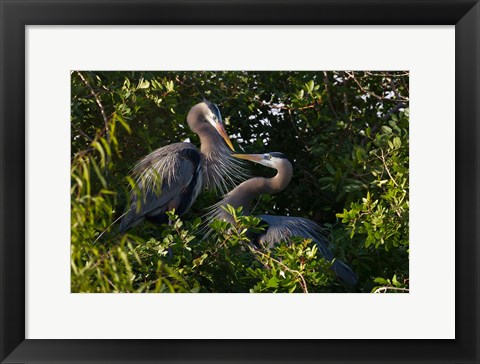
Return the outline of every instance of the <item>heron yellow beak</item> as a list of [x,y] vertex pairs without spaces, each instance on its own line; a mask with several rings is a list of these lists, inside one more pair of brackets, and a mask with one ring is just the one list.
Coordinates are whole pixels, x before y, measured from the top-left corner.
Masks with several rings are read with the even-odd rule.
[[231,150],[235,152],[235,150],[232,143],[227,134],[223,125],[224,124],[218,123],[215,124],[215,129],[224,140]]
[[232,156],[239,159],[243,159],[259,163],[260,162],[263,160],[263,155],[261,154],[232,154]]

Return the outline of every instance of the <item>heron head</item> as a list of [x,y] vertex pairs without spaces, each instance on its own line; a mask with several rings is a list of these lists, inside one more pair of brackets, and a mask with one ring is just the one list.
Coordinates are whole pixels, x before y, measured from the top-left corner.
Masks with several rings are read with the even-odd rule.
[[232,154],[233,157],[246,160],[249,160],[256,163],[261,164],[270,168],[277,169],[277,170],[282,166],[287,165],[291,166],[291,164],[287,158],[283,153],[277,152],[268,152],[270,153],[258,154]]
[[[210,126],[220,135],[232,151],[235,151],[234,147],[225,130],[221,114],[219,109],[217,105],[209,101],[204,99],[202,103],[195,105],[190,112],[187,121],[192,131],[198,134],[202,133],[205,128],[206,122],[208,126],[207,130],[211,130]],[[196,117],[191,117],[192,112]]]

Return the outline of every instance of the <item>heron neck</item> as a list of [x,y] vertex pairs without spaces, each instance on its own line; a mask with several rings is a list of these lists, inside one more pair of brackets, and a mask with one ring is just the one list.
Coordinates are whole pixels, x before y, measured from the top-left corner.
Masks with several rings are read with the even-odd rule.
[[206,158],[210,160],[214,160],[220,156],[228,154],[228,148],[224,144],[223,140],[217,133],[208,131],[199,135],[201,146],[200,148],[202,153]]
[[212,189],[219,191],[223,194],[227,192],[231,187],[237,185],[244,177],[246,173],[239,161],[231,156],[231,152],[222,138],[215,132],[212,133],[208,132],[199,135],[201,143],[200,149],[202,153],[203,173],[205,188]]
[[230,192],[224,199],[221,205],[225,206],[229,204],[235,208],[242,206],[244,215],[249,215],[250,211],[251,203],[262,194],[274,194],[283,191],[291,180],[292,174],[291,168],[281,167],[277,170],[277,174],[273,178],[255,177],[243,182]]

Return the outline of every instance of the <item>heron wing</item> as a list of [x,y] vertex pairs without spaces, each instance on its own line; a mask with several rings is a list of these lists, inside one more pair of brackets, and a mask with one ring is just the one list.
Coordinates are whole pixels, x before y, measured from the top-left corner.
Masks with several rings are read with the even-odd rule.
[[[258,237],[258,241],[270,248],[275,244],[282,241],[289,241],[291,237],[295,236],[312,239],[317,245],[322,257],[330,261],[334,259],[334,256],[328,248],[328,241],[321,233],[322,228],[317,224],[310,220],[299,217],[280,216],[262,215],[257,216],[269,226],[263,234]],[[338,278],[347,284],[352,286],[356,284],[358,280],[357,276],[348,265],[336,259],[333,263],[332,268]]]
[[301,237],[311,239],[318,244],[319,250],[323,257],[329,260],[333,259],[333,255],[328,248],[328,242],[321,232],[321,228],[319,225],[308,219],[297,217],[284,216],[258,215],[259,218],[269,225],[268,227],[258,239],[262,244],[272,248],[277,243],[284,241],[289,241],[291,237]]
[[131,201],[129,210],[121,223],[120,231],[125,231],[145,218],[159,223],[168,221],[165,212],[174,208],[179,215],[186,212],[197,196],[200,191],[202,183],[201,168],[201,157],[197,148],[192,143],[176,143],[158,149],[145,157],[134,167],[132,175],[136,178],[136,186],[131,192]]

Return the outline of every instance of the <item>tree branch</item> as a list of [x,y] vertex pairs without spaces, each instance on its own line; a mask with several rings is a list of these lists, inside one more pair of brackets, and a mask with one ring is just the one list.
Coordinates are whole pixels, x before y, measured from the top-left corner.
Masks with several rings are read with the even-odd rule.
[[90,84],[79,70],[77,73],[86,86],[89,88],[91,94],[94,98],[96,102],[100,109],[101,114],[104,122],[106,132],[107,140],[107,141],[110,145],[110,135],[108,123],[108,119],[103,106],[98,96],[95,92]]
[[327,73],[326,71],[323,72],[324,76],[324,88],[327,95],[327,102],[331,111],[333,114],[336,120],[338,120],[338,115],[333,105],[329,89],[330,82],[328,78]]
[[345,72],[349,77],[350,78],[354,80],[354,81],[360,89],[361,91],[379,100],[385,101],[400,102],[408,101],[408,98],[402,99],[393,99],[380,96],[371,91],[364,88],[359,82],[354,75],[354,72],[348,73],[350,72]]

